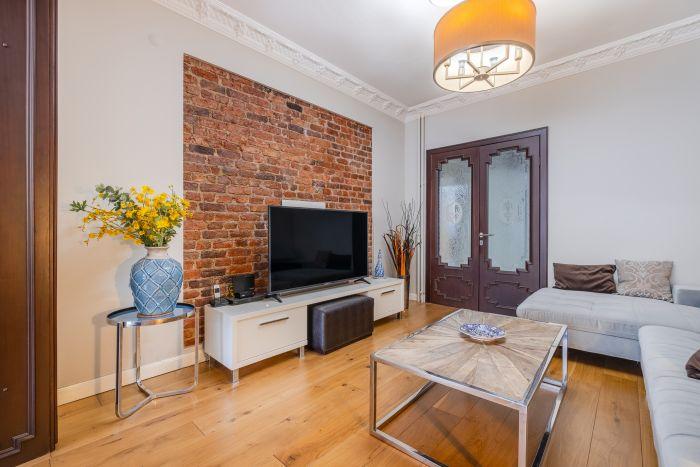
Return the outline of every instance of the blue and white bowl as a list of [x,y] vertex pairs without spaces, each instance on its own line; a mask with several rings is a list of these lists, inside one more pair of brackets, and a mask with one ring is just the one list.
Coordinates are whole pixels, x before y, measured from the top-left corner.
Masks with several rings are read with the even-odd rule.
[[459,331],[463,334],[472,339],[481,342],[493,342],[505,338],[506,334],[505,330],[499,327],[480,323],[467,323],[460,326]]

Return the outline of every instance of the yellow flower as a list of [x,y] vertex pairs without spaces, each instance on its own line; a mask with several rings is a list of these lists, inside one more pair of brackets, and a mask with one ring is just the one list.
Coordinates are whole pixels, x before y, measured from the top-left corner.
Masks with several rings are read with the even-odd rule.
[[[163,193],[155,194],[154,190],[148,185],[142,185],[140,190],[133,186],[127,191],[120,188],[106,187],[94,197],[91,204],[87,205],[80,211],[84,212],[82,220],[82,230],[87,232],[89,227],[93,222],[97,224],[97,229],[88,234],[88,239],[99,239],[106,235],[111,236],[121,236],[126,240],[139,244],[150,246],[167,244],[175,233],[175,228],[182,226],[182,220],[190,215],[188,210],[190,203],[175,193],[170,186],[170,193]],[[121,199],[118,209],[110,199],[114,195],[114,199]]]
[[170,227],[170,224],[167,218],[161,217],[159,217],[156,222],[156,225],[155,225],[157,229],[164,229]]

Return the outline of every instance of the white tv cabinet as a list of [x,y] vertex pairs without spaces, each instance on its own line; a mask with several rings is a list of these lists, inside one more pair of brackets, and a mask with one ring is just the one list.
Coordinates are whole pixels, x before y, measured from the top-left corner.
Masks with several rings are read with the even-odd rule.
[[403,311],[404,297],[403,279],[387,278],[368,278],[370,285],[363,282],[351,283],[282,297],[282,303],[269,299],[237,305],[217,307],[205,306],[205,335],[204,352],[232,372],[231,377],[234,384],[238,383],[238,369],[243,367],[297,348],[301,359],[304,355],[304,347],[308,344],[307,327],[308,306],[314,304],[352,295],[365,295],[374,298],[374,321]]

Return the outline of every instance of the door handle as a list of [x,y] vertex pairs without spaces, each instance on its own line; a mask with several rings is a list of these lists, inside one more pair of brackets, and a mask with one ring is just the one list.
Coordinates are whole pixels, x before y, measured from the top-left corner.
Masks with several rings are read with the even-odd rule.
[[482,239],[486,237],[490,237],[495,235],[496,234],[482,233],[480,231],[479,235],[479,239]]

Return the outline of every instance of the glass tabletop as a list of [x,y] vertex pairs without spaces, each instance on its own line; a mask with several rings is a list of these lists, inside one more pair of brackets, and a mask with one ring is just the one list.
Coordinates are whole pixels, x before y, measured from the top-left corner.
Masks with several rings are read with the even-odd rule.
[[146,326],[162,324],[188,318],[194,316],[194,306],[189,304],[182,303],[178,303],[173,311],[165,314],[150,316],[139,315],[138,310],[134,307],[129,307],[112,312],[107,315],[107,323],[113,325],[122,325],[126,327]]
[[[566,329],[563,325],[539,322],[525,319],[461,309],[374,353],[375,359],[387,364],[408,370],[414,369],[518,403],[524,401],[542,368],[548,364]],[[492,343],[483,343],[472,340],[460,334],[459,327],[467,323],[481,323],[500,327],[506,331],[505,339]]]

